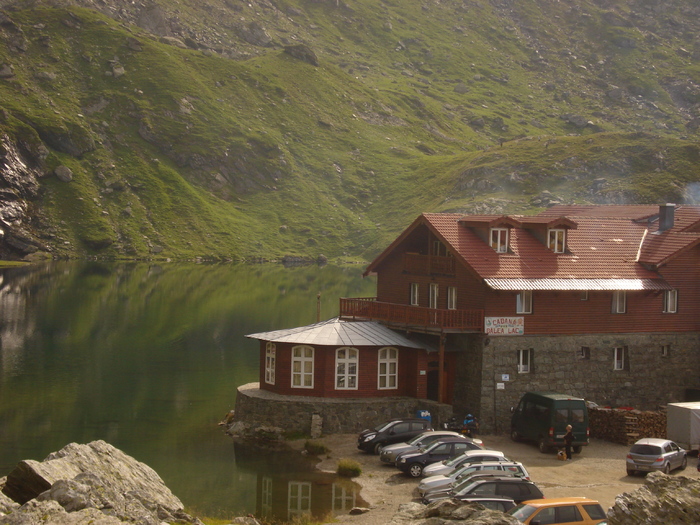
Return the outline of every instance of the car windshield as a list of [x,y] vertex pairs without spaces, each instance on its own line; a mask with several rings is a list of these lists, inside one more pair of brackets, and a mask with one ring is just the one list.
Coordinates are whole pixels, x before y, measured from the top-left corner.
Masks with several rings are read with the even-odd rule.
[[453,493],[460,493],[470,486],[474,483],[474,480],[470,477],[466,477],[466,478],[459,481],[454,484],[452,490]]
[[631,447],[630,452],[636,454],[652,456],[657,456],[662,455],[661,447],[655,445],[641,444],[636,444]]
[[519,504],[505,513],[511,515],[520,521],[524,522],[526,520],[538,509],[533,506],[525,504]]
[[417,446],[420,445],[421,441],[428,437],[423,434],[420,434],[409,441],[406,443],[413,446]]
[[380,432],[384,430],[390,426],[390,425],[394,422],[390,421],[381,424],[374,428],[375,431]]

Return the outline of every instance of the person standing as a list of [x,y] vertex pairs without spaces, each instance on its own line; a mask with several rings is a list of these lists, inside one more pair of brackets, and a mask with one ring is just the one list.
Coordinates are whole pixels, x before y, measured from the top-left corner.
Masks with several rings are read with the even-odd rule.
[[572,444],[574,439],[574,435],[572,429],[572,425],[567,425],[566,429],[567,431],[564,436],[565,448],[566,457],[567,461],[571,461],[572,457]]

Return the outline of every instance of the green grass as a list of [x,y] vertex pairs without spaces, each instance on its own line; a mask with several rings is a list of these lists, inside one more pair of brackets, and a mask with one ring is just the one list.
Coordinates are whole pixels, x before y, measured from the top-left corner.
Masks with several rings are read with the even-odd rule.
[[[67,184],[45,176],[36,206],[50,225],[54,255],[103,257],[248,259],[327,255],[333,260],[371,259],[422,211],[532,213],[538,209],[538,197],[547,190],[565,202],[683,202],[692,183],[699,181],[697,131],[686,126],[700,97],[700,65],[693,38],[700,28],[696,18],[683,15],[694,3],[682,0],[666,8],[663,18],[640,4],[633,18],[626,2],[555,4],[522,1],[505,11],[484,0],[463,4],[354,1],[346,4],[284,0],[275,9],[257,11],[242,3],[235,14],[224,0],[212,0],[205,11],[197,3],[161,2],[166,13],[177,8],[179,16],[222,51],[248,53],[246,60],[167,45],[139,29],[84,9],[32,8],[8,13],[26,37],[22,60],[5,46],[0,47],[0,63],[12,63],[16,76],[0,81],[0,132],[34,148],[51,137],[68,138],[85,152],[76,157],[55,145],[39,167],[47,174],[62,163],[74,170],[74,181]],[[259,21],[276,43],[263,49],[241,41],[235,26],[239,19]],[[281,51],[284,42],[308,42],[320,60],[318,68],[295,59]],[[577,114],[595,125],[580,129],[561,118]],[[590,192],[592,179],[607,179],[600,192]],[[126,69],[123,77],[110,74],[115,62]],[[130,37],[142,43],[140,52],[126,45]],[[621,99],[608,95],[615,87],[624,91]]]

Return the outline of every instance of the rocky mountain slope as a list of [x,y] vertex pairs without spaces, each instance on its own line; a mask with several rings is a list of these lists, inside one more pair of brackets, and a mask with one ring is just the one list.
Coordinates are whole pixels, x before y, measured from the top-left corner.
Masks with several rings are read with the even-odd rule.
[[697,202],[700,191],[698,132],[700,125],[700,6],[692,0],[582,0],[570,3],[553,0],[376,1],[372,0],[149,0],[72,0],[0,1],[0,257],[82,256],[257,259],[285,256],[371,258],[421,211],[533,212],[553,202]]

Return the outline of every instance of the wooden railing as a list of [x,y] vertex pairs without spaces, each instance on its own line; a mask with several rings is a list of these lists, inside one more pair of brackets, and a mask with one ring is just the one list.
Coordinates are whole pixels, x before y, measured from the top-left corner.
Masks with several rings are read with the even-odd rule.
[[461,331],[473,331],[482,332],[484,328],[483,310],[444,310],[382,302],[378,302],[375,298],[340,298],[340,317],[346,319],[380,321],[396,325],[434,330]]
[[423,255],[411,253],[403,253],[403,270],[409,273],[422,275],[435,274],[455,275],[455,266],[454,257],[444,256]]

